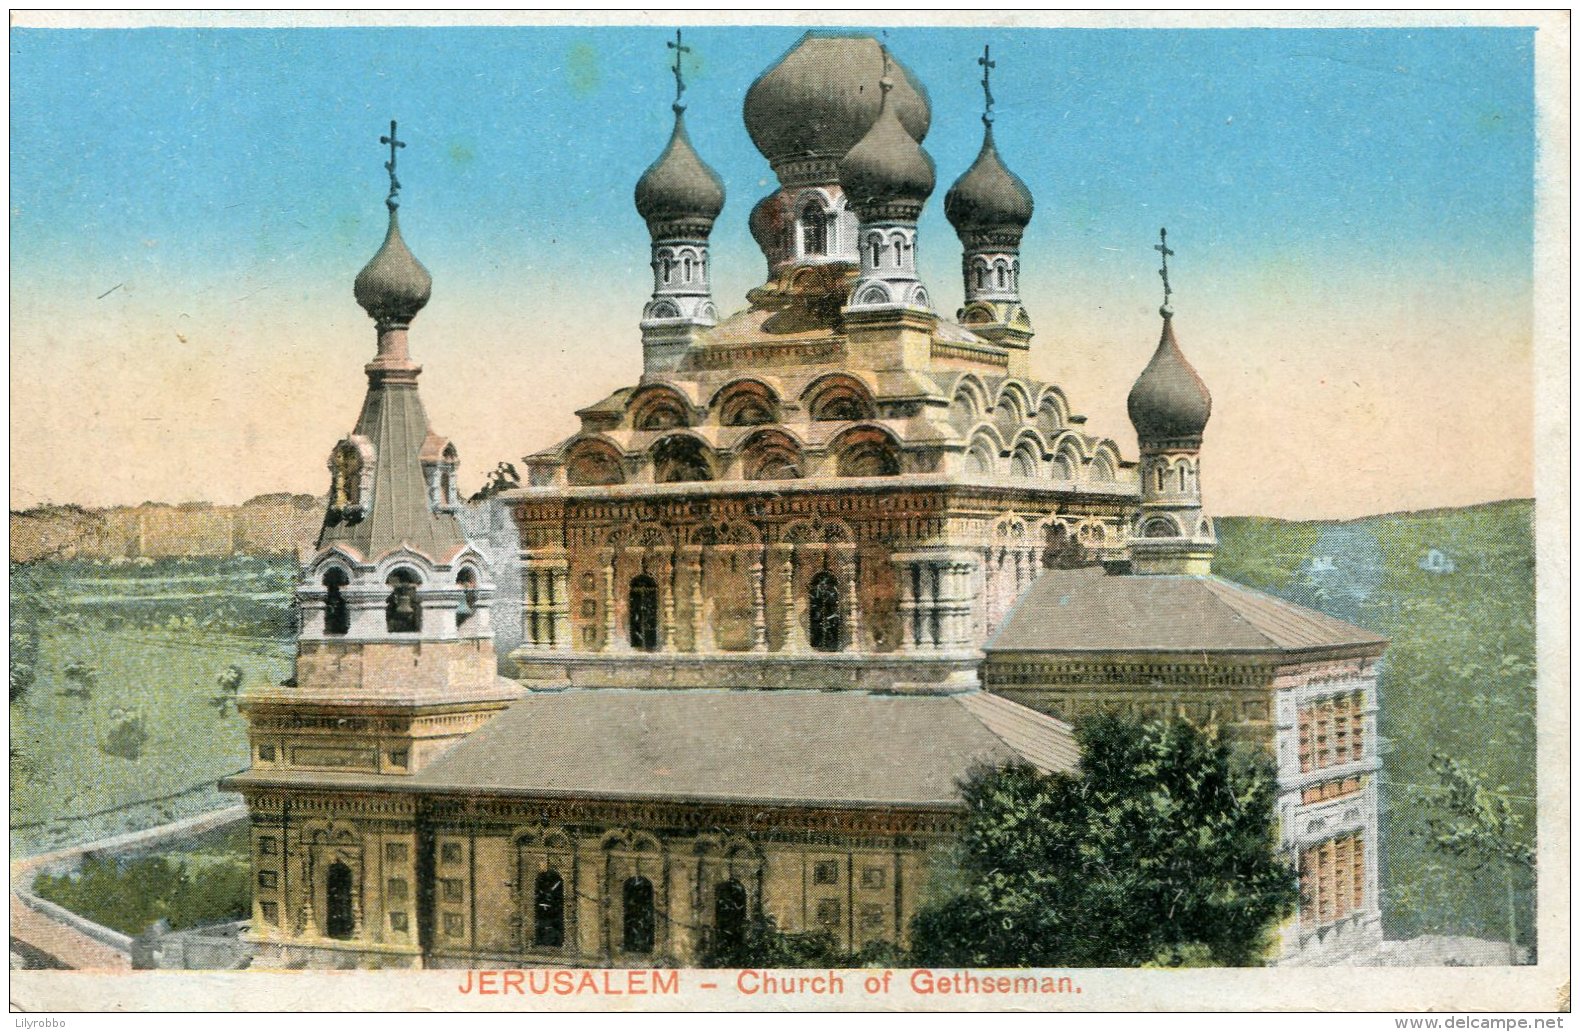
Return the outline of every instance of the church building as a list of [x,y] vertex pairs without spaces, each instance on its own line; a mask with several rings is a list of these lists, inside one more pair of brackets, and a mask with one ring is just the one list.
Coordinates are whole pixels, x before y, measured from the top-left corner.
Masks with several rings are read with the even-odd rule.
[[[331,492],[320,540],[302,565],[297,676],[244,694],[253,765],[229,781],[252,812],[255,966],[693,965],[762,918],[787,931],[827,930],[843,948],[901,944],[963,815],[957,782],[976,765],[1016,762],[1073,771],[1079,755],[1068,721],[1106,707],[1232,725],[1290,759],[1286,838],[1293,851],[1348,835],[1344,861],[1316,845],[1309,880],[1330,886],[1288,941],[1290,951],[1361,909],[1375,919],[1374,665],[1382,639],[1210,577],[1214,531],[1201,506],[1198,454],[1208,395],[1178,349],[1165,303],[1163,342],[1130,396],[1142,461],[1124,461],[1115,440],[1091,433],[1061,388],[1031,375],[1032,322],[1020,293],[1020,242],[1034,199],[998,155],[987,52],[980,61],[987,104],[980,153],[944,196],[944,209],[959,238],[965,305],[946,319],[917,272],[918,218],[936,188],[927,89],[873,37],[810,32],[746,91],[745,127],[779,179],[749,216],[767,271],[740,311],[721,317],[711,289],[709,235],[724,206],[724,185],[688,137],[677,33],[672,136],[634,192],[651,237],[653,295],[641,313],[640,380],[582,408],[576,434],[527,458],[527,483],[496,498],[519,530],[520,600],[495,593],[506,579],[462,529],[455,448],[427,424],[407,334],[433,287],[399,230],[396,124],[390,126],[389,234],[354,284],[378,340],[361,417],[329,453]],[[499,656],[494,621],[520,621],[520,646]]]

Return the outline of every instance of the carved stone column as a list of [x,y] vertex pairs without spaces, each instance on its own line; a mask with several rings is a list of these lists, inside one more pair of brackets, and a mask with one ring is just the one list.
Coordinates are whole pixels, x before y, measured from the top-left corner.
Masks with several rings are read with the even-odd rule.
[[660,650],[666,653],[673,653],[678,651],[676,617],[676,591],[678,580],[678,558],[676,553],[672,551],[663,556],[664,574],[661,581],[664,587],[661,607]]
[[901,627],[899,647],[901,652],[913,652],[918,648],[916,585],[916,569],[913,563],[896,556],[892,557],[898,589],[897,609]]
[[845,557],[846,582],[849,599],[849,634],[850,650],[857,652],[865,651],[862,639],[862,608],[860,591],[859,556],[854,546],[850,546]]
[[782,651],[793,653],[804,653],[810,648],[805,635],[801,629],[795,602],[795,582],[794,544],[777,545],[780,554],[779,567],[781,578],[780,588],[784,627]]
[[690,627],[693,652],[713,652],[717,649],[711,615],[711,601],[706,590],[706,546],[688,546],[688,557],[690,561],[691,607]]
[[563,560],[550,572],[551,631],[554,649],[565,650],[572,648],[572,638],[570,626],[570,612],[571,594],[569,586],[569,569]]
[[752,641],[751,648],[753,652],[764,652],[768,649],[767,634],[766,597],[764,580],[766,573],[764,547],[758,546],[753,551],[750,575],[753,599],[752,632]]
[[615,580],[617,568],[617,555],[612,549],[603,553],[604,607],[604,638],[603,651],[621,651],[623,641],[618,633],[618,624],[616,612]]

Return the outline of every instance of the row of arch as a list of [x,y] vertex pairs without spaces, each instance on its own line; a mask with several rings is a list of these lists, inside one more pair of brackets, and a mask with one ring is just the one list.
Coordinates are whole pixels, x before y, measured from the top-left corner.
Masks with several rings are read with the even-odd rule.
[[[903,469],[899,441],[887,428],[873,424],[860,424],[843,431],[828,446],[835,474],[844,477],[897,476]],[[696,435],[684,432],[662,437],[649,448],[644,459],[652,464],[654,483],[706,482],[720,478],[723,464],[717,451]],[[749,480],[797,479],[808,474],[804,446],[788,431],[776,427],[759,430],[733,450],[742,457],[742,478]],[[620,449],[607,440],[586,437],[572,446],[566,460],[567,480],[571,486],[602,486],[626,483],[626,469]]]
[[1199,479],[1199,469],[1197,462],[1187,457],[1179,457],[1172,461],[1164,457],[1155,457],[1148,460],[1148,486],[1157,492],[1175,492],[1181,494],[1190,494],[1200,489]]
[[706,284],[706,256],[699,248],[687,246],[676,248],[667,246],[655,248],[652,262],[655,274],[655,281],[660,287],[694,283]]
[[[655,947],[658,916],[656,897],[652,881],[640,874],[634,874],[621,882],[621,949],[628,953],[651,953]],[[561,949],[566,943],[566,881],[559,871],[551,868],[539,873],[534,880],[532,892],[532,947],[539,949]],[[747,889],[737,879],[729,878],[714,885],[713,934],[717,943],[725,948],[741,946],[746,936],[749,910]]]
[[1079,435],[1067,431],[1051,442],[1035,428],[1023,427],[1008,444],[1001,438],[996,426],[984,423],[973,430],[968,451],[969,471],[982,475],[1075,482],[1086,476],[1099,483],[1112,483],[1117,479],[1118,461],[1117,452],[1109,442],[1102,442],[1090,455]]
[[1018,280],[1020,272],[1020,261],[1001,257],[990,260],[987,256],[977,255],[968,258],[968,281],[973,282],[976,292],[991,291],[1010,293],[1018,293]]
[[[385,586],[389,589],[384,601],[386,631],[393,634],[420,633],[423,627],[422,606],[419,592],[425,582],[421,573],[412,566],[401,564],[391,569],[385,578]],[[330,562],[321,572],[318,582],[325,592],[323,629],[326,635],[336,637],[348,634],[351,626],[351,608],[345,593],[352,580],[345,566]],[[477,568],[470,562],[461,564],[455,575],[455,586],[461,593],[456,612],[456,626],[461,628],[477,612],[481,579]]]
[[[830,373],[816,379],[805,388],[798,399],[813,421],[849,421],[876,418],[877,408],[871,389],[856,377],[841,373]],[[708,403],[709,419],[726,426],[760,425],[780,421],[782,407],[779,392],[765,381],[755,378],[743,378],[728,383],[715,392]],[[626,407],[632,429],[650,431],[682,428],[697,425],[692,404],[681,391],[667,384],[648,384],[634,392]]]
[[1013,378],[1005,380],[994,389],[975,374],[965,372],[956,383],[953,390],[949,418],[954,428],[964,436],[977,423],[989,422],[1004,440],[1011,439],[1023,426],[1034,425],[1046,438],[1052,438],[1070,425],[1070,408],[1062,390],[1053,385],[1033,386]]

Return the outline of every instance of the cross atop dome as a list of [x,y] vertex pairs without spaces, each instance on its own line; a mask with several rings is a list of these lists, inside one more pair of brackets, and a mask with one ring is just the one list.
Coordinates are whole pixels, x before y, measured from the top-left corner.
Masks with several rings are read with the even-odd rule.
[[682,99],[685,88],[682,67],[682,55],[691,52],[692,48],[683,44],[681,30],[677,28],[674,42],[666,42],[666,47],[675,51],[672,70],[675,78],[676,86],[676,95],[672,106],[677,114],[684,110],[685,106]]
[[990,85],[990,78],[991,70],[996,67],[996,62],[991,59],[990,52],[990,45],[985,44],[982,58],[977,59],[977,63],[983,68],[983,76],[981,80],[985,102],[984,113],[982,117],[985,124],[991,126],[994,117],[993,113],[994,99]]

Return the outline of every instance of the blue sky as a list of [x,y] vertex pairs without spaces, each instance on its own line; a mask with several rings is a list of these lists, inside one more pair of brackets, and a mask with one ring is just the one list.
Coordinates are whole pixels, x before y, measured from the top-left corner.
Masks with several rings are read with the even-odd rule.
[[[112,304],[127,328],[180,317],[225,327],[231,349],[254,346],[237,324],[309,316],[365,344],[349,281],[382,237],[385,178],[378,136],[400,119],[404,234],[437,281],[428,324],[479,332],[443,305],[539,324],[579,313],[618,350],[566,412],[635,374],[636,317],[648,286],[646,229],[631,205],[633,183],[668,138],[672,87],[665,28],[520,28],[12,30],[12,281],[17,362],[48,349],[52,383],[37,384],[40,412],[73,376],[60,323],[101,318]],[[999,150],[1038,200],[1023,252],[1028,301],[1050,347],[1154,335],[1142,322],[1156,306],[1155,233],[1168,225],[1183,329],[1194,304],[1199,332],[1243,318],[1275,339],[1295,332],[1276,321],[1326,319],[1346,305],[1359,325],[1406,325],[1420,309],[1465,303],[1470,316],[1529,332],[1534,160],[1533,31],[1519,28],[1308,30],[894,29],[887,42],[930,90],[934,124],[925,144],[939,166],[939,188],[922,219],[921,268],[944,312],[959,302],[958,245],[942,215],[942,195],[980,147],[979,53],[993,45]],[[688,124],[697,149],[724,177],[728,198],[712,240],[719,308],[733,311],[765,270],[745,225],[748,210],[775,182],[740,123],[745,88],[801,36],[799,27],[688,27]],[[1101,381],[1093,412],[1119,411],[1128,382],[1107,382],[1146,359],[1147,343]],[[1045,375],[1097,375],[1085,352],[1067,349]],[[505,455],[535,450],[565,421],[519,433]],[[526,359],[503,375],[530,378],[540,369]],[[484,451],[506,449],[502,435],[482,435]],[[1212,366],[1217,345],[1204,339],[1201,364]]]

